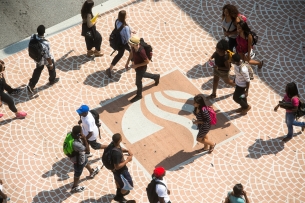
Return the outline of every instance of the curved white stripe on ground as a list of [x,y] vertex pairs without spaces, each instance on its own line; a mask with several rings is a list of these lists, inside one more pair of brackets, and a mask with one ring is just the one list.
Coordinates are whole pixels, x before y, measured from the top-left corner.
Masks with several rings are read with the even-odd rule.
[[193,125],[191,120],[182,116],[176,114],[170,113],[158,108],[153,102],[151,94],[145,96],[145,103],[148,110],[154,115],[158,117],[178,124],[183,126],[190,131],[193,136],[193,147],[197,144],[196,138],[198,131],[193,129],[192,128]]
[[164,93],[171,97],[178,99],[182,99],[189,100],[187,99],[193,100],[194,96],[194,95],[189,94],[185,92],[171,90],[168,90],[164,91]]
[[126,138],[132,144],[146,137],[151,135],[156,132],[162,129],[163,129],[163,127],[156,124],[147,119],[143,114],[142,110],[141,109],[141,100],[137,101],[130,105],[130,106],[126,111],[122,119],[122,130]]
[[[180,102],[170,100],[163,96],[161,92],[154,92],[155,96],[160,103],[166,106],[177,109],[182,110],[189,112],[193,112],[194,108],[193,105],[191,105]],[[182,93],[182,94],[185,92],[175,91],[175,95],[179,96],[178,94]]]

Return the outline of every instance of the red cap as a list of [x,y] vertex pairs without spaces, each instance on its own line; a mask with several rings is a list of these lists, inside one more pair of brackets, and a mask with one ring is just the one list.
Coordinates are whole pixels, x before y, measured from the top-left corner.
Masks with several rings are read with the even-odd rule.
[[164,175],[165,173],[165,169],[162,167],[156,167],[154,170],[154,176],[159,178],[160,177]]

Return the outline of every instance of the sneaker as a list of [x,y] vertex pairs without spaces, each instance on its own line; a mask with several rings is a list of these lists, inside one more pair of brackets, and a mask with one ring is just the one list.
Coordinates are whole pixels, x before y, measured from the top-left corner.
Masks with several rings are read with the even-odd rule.
[[85,187],[83,186],[79,186],[72,188],[70,192],[72,193],[81,192],[85,190]]
[[1,114],[0,112],[0,118],[3,117],[4,114]]
[[49,81],[49,85],[53,85],[59,81],[61,79],[59,78],[55,78],[54,81],[50,82]]
[[160,75],[158,73],[158,76],[155,80],[155,85],[156,87],[159,83],[160,79]]
[[283,139],[281,140],[284,142],[286,142],[292,139],[292,137],[287,137],[287,136]]
[[90,173],[90,178],[94,178],[96,174],[97,175],[98,174],[100,170],[100,166],[97,166],[93,171],[91,175]]
[[105,54],[100,51],[96,51],[95,49],[94,54],[94,56],[97,57],[103,56]]
[[34,87],[33,87],[28,84],[27,86],[27,90],[31,93],[33,94],[34,92]]
[[109,78],[113,77],[111,75],[111,71],[109,67],[107,70],[106,68],[106,74]]
[[141,95],[137,95],[131,99],[130,102],[132,103],[137,101],[143,98],[142,97]]
[[[302,126],[301,129],[302,133],[305,129],[305,126]],[[1,117],[1,116],[0,115],[0,117]]]
[[18,95],[21,91],[21,89],[14,89],[13,92],[9,93],[11,95]]
[[238,113],[240,113],[244,110],[241,108],[240,108],[236,109],[237,114]]
[[127,198],[126,200],[123,196],[115,196],[113,200],[114,200],[121,203],[123,202],[127,202]]
[[247,113],[251,108],[251,106],[249,104],[247,109],[243,109],[241,112],[242,115],[246,115]]
[[93,156],[93,154],[91,153],[86,153],[87,158],[89,158]]
[[27,113],[25,112],[19,111],[21,112],[17,112],[16,115],[17,120],[18,119],[22,119],[26,117],[27,115]]

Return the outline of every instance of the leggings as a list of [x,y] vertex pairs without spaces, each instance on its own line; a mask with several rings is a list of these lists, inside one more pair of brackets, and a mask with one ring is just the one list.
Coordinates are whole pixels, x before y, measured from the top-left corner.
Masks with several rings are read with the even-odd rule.
[[17,113],[17,109],[13,100],[10,96],[3,92],[0,93],[1,99],[1,101],[6,103],[9,107],[9,108],[12,112]]

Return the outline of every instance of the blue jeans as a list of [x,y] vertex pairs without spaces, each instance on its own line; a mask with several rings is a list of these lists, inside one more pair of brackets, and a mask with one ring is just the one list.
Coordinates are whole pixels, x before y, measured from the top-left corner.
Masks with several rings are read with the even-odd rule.
[[293,134],[293,126],[298,126],[302,127],[305,126],[305,122],[299,122],[295,120],[295,112],[286,112],[285,120],[288,130],[287,138],[292,138]]

